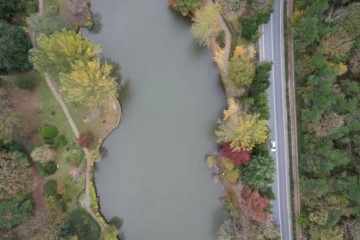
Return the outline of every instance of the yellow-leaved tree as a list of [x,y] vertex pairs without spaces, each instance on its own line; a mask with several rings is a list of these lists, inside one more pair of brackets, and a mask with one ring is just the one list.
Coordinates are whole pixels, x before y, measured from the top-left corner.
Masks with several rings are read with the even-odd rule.
[[69,73],[71,70],[71,65],[78,61],[82,61],[85,62],[95,57],[102,51],[99,45],[84,37],[79,32],[63,30],[62,31],[54,33],[48,36],[44,35],[40,35],[37,40],[38,47],[30,50],[30,60],[36,69],[42,72],[50,74],[52,77],[57,78],[59,73]]
[[79,102],[89,107],[94,107],[99,106],[110,97],[115,97],[117,93],[117,85],[116,78],[112,76],[112,72],[113,66],[106,62],[102,62],[98,59],[94,59],[86,62],[82,61],[78,61],[72,64],[72,71],[69,73],[60,73],[60,90],[63,94],[65,100],[71,102]]
[[218,17],[219,17],[220,6],[217,4],[207,4],[206,6],[200,9],[196,10],[194,16],[193,20],[194,22],[192,26],[191,31],[194,36],[198,41],[200,45],[208,45],[211,38],[215,33],[219,27]]
[[221,121],[218,129],[215,133],[217,137],[217,143],[225,143],[230,142],[230,145],[233,150],[238,151],[242,150],[247,151],[251,150],[255,145],[266,141],[268,132],[268,129],[266,125],[266,120],[259,119],[259,114],[248,114],[244,116],[238,116],[234,117],[231,121]]

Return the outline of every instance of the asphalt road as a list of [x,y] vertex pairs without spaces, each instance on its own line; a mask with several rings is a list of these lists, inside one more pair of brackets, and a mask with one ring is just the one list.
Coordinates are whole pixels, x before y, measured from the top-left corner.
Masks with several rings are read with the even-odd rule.
[[271,138],[275,140],[277,145],[277,151],[271,153],[276,162],[276,173],[273,188],[276,198],[273,202],[273,219],[278,226],[278,230],[282,240],[292,240],[292,223],[290,197],[291,196],[289,174],[290,174],[288,136],[288,131],[286,97],[285,61],[284,52],[283,12],[284,8],[283,0],[275,0],[274,12],[268,24],[261,26],[260,30],[263,34],[259,41],[259,52],[261,61],[273,61],[273,68],[270,77],[271,84],[268,90],[270,111],[271,117],[269,121],[269,126],[271,130]]

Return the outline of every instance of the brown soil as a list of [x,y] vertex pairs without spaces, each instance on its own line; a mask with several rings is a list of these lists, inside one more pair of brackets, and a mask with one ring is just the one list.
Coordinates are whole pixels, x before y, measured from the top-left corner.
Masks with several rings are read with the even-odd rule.
[[[12,94],[13,106],[15,111],[21,113],[22,118],[26,123],[26,129],[25,129],[27,133],[28,139],[25,139],[28,144],[31,144],[40,140],[40,136],[37,134],[37,130],[41,122],[38,113],[42,105],[39,99],[40,90],[36,87],[32,91],[20,89],[13,86],[11,96]],[[34,77],[35,73],[31,71],[26,74],[31,81],[35,81]]]

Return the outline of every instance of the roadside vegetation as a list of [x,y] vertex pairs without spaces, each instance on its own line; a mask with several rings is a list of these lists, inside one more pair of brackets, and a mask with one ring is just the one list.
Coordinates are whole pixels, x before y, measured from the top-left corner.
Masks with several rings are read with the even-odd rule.
[[[75,31],[80,23],[65,21],[63,16],[71,16],[70,12],[55,0],[45,2],[45,14],[37,14],[38,8],[37,1],[27,0],[0,1],[0,38],[2,43],[0,47],[0,210],[0,239],[5,240],[25,239],[38,240],[42,239],[57,240],[118,239],[120,225],[109,225],[100,214],[94,185],[91,186],[93,213],[82,207],[87,167],[89,159],[89,172],[93,171],[94,162],[99,156],[99,149],[102,139],[117,124],[119,113],[115,103],[118,90],[118,73],[111,63],[97,57],[102,48]],[[75,136],[60,105],[53,95],[45,79],[46,72],[50,75],[72,113],[76,112],[74,121],[79,125],[80,135]],[[77,19],[81,17],[88,21],[87,12],[78,14]],[[32,39],[38,46],[30,51]],[[90,156],[86,156],[87,149],[91,152]],[[75,4],[71,9],[76,10]]]
[[302,214],[298,220],[306,235],[307,239],[317,240],[324,239],[339,240],[343,239],[354,240],[360,238],[360,186],[359,181],[360,137],[360,113],[359,109],[360,79],[360,2],[350,0],[313,0],[311,1],[295,1],[295,12],[290,21],[291,33],[294,37],[295,67],[297,90],[297,103],[299,123],[299,167]]
[[[223,112],[223,116],[215,133],[220,151],[207,157],[206,161],[209,167],[215,167],[214,180],[222,185],[225,194],[221,199],[226,208],[227,218],[218,231],[218,240],[233,239],[239,240],[258,239],[279,239],[274,225],[271,219],[272,210],[270,202],[275,198],[271,188],[275,173],[275,164],[269,153],[268,140],[270,131],[266,124],[270,116],[267,104],[268,99],[267,91],[272,63],[268,62],[259,62],[256,52],[256,42],[260,36],[257,30],[259,25],[268,21],[273,10],[273,1],[263,0],[257,0],[239,1],[235,0],[203,1],[201,5],[194,0],[169,1],[169,6],[186,16],[190,16],[193,22],[191,30],[200,45],[208,46],[212,50],[215,62],[217,63],[228,99],[228,108]],[[182,13],[178,6],[181,2],[188,5],[187,14]],[[227,44],[227,38],[232,40]]]

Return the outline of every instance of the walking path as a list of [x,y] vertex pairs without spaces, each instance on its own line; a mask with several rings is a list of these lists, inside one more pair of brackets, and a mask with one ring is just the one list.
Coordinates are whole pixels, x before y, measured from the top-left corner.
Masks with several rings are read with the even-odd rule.
[[[290,32],[288,32],[287,37],[288,73],[288,84],[289,106],[290,121],[291,137],[291,152],[292,166],[293,184],[294,202],[295,218],[295,222],[296,240],[302,240],[301,232],[301,228],[297,220],[300,218],[301,210],[300,194],[299,185],[298,165],[297,130],[296,102],[295,95],[295,87],[294,64],[293,42],[293,38]],[[289,20],[293,13],[293,0],[287,0],[287,20]]]

